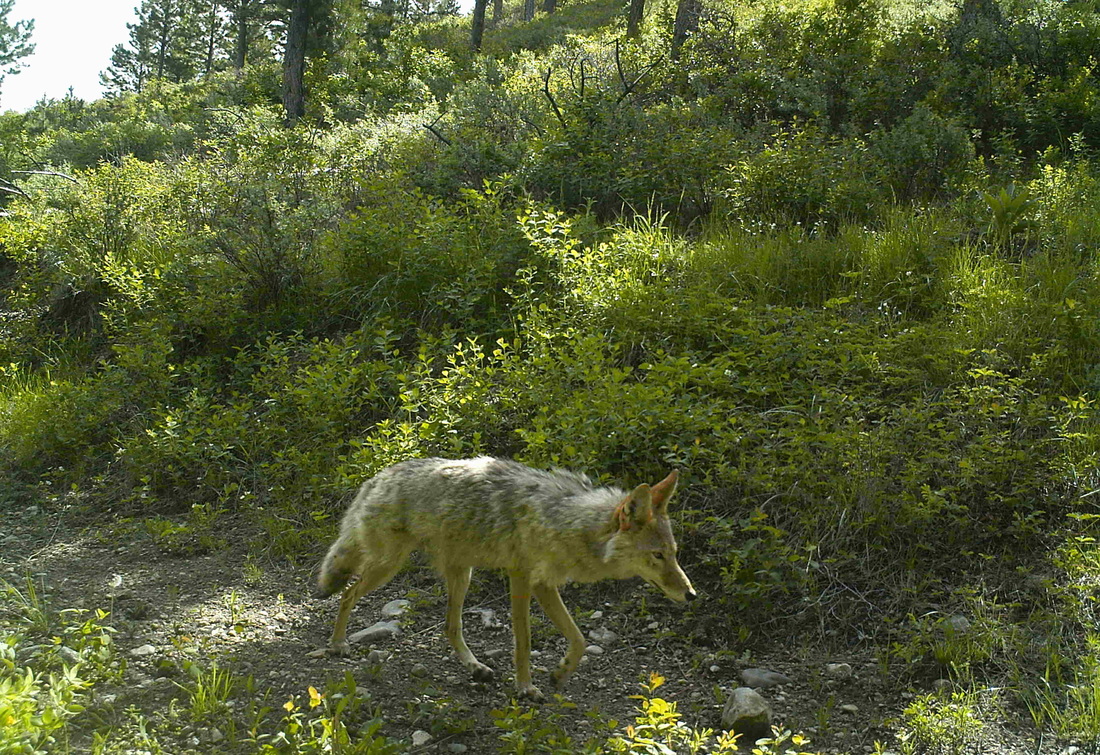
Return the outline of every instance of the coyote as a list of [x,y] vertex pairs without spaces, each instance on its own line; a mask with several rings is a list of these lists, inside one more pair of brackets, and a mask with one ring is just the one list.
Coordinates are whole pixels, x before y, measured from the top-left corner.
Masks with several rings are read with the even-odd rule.
[[584,475],[560,470],[540,471],[510,460],[482,457],[466,460],[416,459],[394,464],[363,484],[343,519],[340,532],[321,565],[318,582],[321,595],[327,596],[346,586],[327,652],[345,654],[351,651],[345,637],[349,614],[359,598],[390,581],[414,549],[429,553],[446,582],[448,593],[445,633],[461,662],[479,682],[493,679],[493,670],[476,659],[464,640],[461,614],[473,567],[501,568],[509,574],[515,659],[515,685],[519,697],[539,701],[544,696],[531,681],[529,607],[532,594],[568,643],[568,650],[551,678],[561,688],[577,668],[585,651],[585,640],[561,599],[558,587],[569,580],[586,581],[639,576],[678,603],[693,599],[697,593],[676,560],[677,547],[668,518],[668,504],[677,484],[676,470],[654,486],[640,484],[629,493],[614,487],[597,487]]

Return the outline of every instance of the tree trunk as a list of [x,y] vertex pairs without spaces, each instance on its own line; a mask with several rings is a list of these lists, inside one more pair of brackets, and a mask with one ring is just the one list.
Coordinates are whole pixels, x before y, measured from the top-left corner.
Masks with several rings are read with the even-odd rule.
[[503,0],[493,0],[493,4],[492,23],[495,25],[501,21],[503,17]]
[[471,38],[471,43],[472,49],[476,52],[481,50],[482,43],[485,25],[485,16],[487,0],[475,0],[473,11]]
[[535,0],[525,0],[524,5],[523,21],[530,21],[533,19],[535,12]]
[[175,21],[174,17],[175,7],[169,2],[166,7],[159,8],[161,14],[158,38],[158,42],[156,78],[160,79],[164,78],[165,73],[168,50],[171,43],[172,27]]
[[236,33],[234,55],[234,68],[239,72],[243,69],[246,63],[249,39],[250,0],[238,0],[234,16],[234,21],[236,28]]
[[304,81],[306,44],[311,18],[311,0],[293,0],[287,32],[283,70],[283,100],[287,126],[293,126],[305,113],[305,104]]
[[209,21],[208,35],[206,57],[205,62],[204,77],[208,77],[212,71],[216,41],[219,29],[219,21],[218,16],[219,2],[215,0],[211,5]]
[[644,14],[644,8],[645,0],[631,0],[629,5],[627,29],[626,34],[627,38],[635,38],[639,35],[641,22]]
[[544,0],[543,7],[543,11],[549,14],[554,12],[556,8],[558,0]]
[[679,58],[680,48],[689,35],[697,30],[701,11],[701,0],[679,0],[675,19],[672,46],[672,56],[674,60]]

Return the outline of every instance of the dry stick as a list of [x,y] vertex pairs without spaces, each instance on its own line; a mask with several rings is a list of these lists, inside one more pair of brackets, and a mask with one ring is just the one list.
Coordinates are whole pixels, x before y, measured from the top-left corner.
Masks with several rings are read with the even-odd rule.
[[443,116],[441,113],[431,124],[422,124],[422,126],[432,133],[438,139],[448,146],[453,146],[452,142],[444,136],[436,129],[436,125]]
[[31,199],[28,194],[12,184],[4,181],[0,185],[0,192],[4,192],[21,196],[27,199]]
[[26,175],[39,175],[59,177],[64,178],[74,183],[79,183],[78,179],[63,173],[52,171],[31,170],[29,171],[12,171],[13,174]]
[[615,50],[615,59],[617,71],[623,87],[623,91],[616,101],[616,106],[620,103],[629,95],[633,93],[636,87],[646,75],[656,67],[657,63],[652,63],[636,76],[632,82],[627,83],[620,55],[620,42],[616,39]]
[[552,65],[547,70],[544,80],[544,92],[550,103],[557,118],[565,130],[568,131],[568,126],[550,90],[549,84],[553,69]]

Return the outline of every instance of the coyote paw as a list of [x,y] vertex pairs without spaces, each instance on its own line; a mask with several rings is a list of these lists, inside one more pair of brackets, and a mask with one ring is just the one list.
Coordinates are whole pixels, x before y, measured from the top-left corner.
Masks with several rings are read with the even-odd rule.
[[494,678],[494,672],[492,668],[476,661],[474,664],[470,666],[470,671],[475,682],[491,682]]
[[522,700],[528,700],[535,703],[540,703],[545,702],[545,696],[533,683],[521,686],[517,686],[517,697]]
[[340,656],[349,656],[352,652],[350,644],[345,641],[330,644],[325,650],[326,655]]
[[560,689],[569,681],[574,671],[575,670],[564,665],[558,667],[551,675],[552,683],[554,687]]

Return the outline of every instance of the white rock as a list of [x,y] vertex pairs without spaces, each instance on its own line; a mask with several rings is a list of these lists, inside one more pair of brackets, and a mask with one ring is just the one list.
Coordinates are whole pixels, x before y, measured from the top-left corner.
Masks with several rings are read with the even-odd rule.
[[781,673],[762,668],[749,668],[743,670],[740,674],[740,678],[744,686],[752,688],[765,689],[784,684],[789,684],[793,680]]
[[381,612],[383,617],[387,619],[394,619],[403,615],[408,609],[410,605],[409,601],[405,599],[397,599],[391,601],[384,605]]
[[971,622],[965,616],[959,615],[952,615],[943,622],[949,631],[959,634],[965,633],[971,628]]
[[156,653],[156,648],[150,644],[146,644],[130,650],[130,654],[135,657],[141,657],[150,655]]
[[598,644],[606,645],[614,642],[617,638],[617,634],[605,627],[600,627],[589,632],[589,637]]
[[598,645],[593,644],[586,646],[585,652],[586,654],[595,655],[601,655],[605,652],[603,648]]
[[368,642],[393,638],[400,633],[400,627],[397,621],[380,621],[369,627],[353,634],[348,637],[348,642]]
[[414,747],[420,747],[432,740],[432,735],[423,730],[416,730],[412,735],[412,743]]

